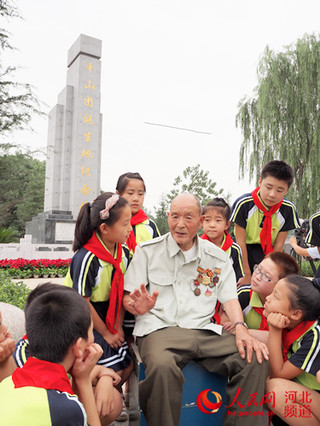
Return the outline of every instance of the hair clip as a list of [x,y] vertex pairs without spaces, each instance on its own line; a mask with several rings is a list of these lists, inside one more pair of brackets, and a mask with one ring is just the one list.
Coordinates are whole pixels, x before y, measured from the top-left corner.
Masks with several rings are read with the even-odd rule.
[[105,209],[100,211],[100,218],[103,220],[105,220],[109,218],[109,212],[112,207],[116,204],[119,199],[119,195],[117,194],[113,194],[111,197],[106,200],[105,205]]

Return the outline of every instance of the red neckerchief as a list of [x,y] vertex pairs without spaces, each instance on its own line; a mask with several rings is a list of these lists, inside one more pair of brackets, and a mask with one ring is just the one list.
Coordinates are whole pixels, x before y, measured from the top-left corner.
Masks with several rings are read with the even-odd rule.
[[[269,329],[268,323],[266,318],[263,314],[264,308],[262,307],[253,307],[252,305],[252,307],[261,317],[261,321],[259,330],[264,330],[268,331]],[[250,293],[250,301],[252,295],[253,291],[251,288]]]
[[[233,240],[227,231],[224,231],[225,236],[225,240],[221,248],[223,251],[227,251],[231,246],[233,244]],[[221,304],[218,300],[217,302],[214,315],[213,316],[214,319],[216,324],[221,324],[221,318],[220,320],[219,309]],[[212,242],[206,234],[204,234],[199,238]]]
[[109,305],[106,317],[106,324],[109,331],[114,334],[118,333],[119,320],[119,316],[122,303],[123,292],[124,288],[124,280],[123,273],[120,267],[121,262],[122,258],[122,248],[121,244],[117,244],[117,258],[115,259],[106,249],[99,240],[94,232],[92,236],[89,240],[84,246],[84,247],[100,259],[113,265],[115,269],[115,271],[111,285],[110,297],[109,301]]
[[224,243],[221,248],[223,251],[227,251],[232,245],[233,244],[233,240],[227,231],[224,231],[225,236],[225,240]]
[[294,341],[298,340],[300,337],[310,329],[315,322],[315,320],[311,321],[303,321],[291,330],[283,329],[282,334],[282,345],[283,347],[282,352],[284,361],[287,361],[287,354],[290,348]]
[[15,370],[12,375],[12,379],[15,388],[19,388],[28,386],[46,389],[53,389],[62,392],[66,392],[70,394],[75,394],[71,387],[66,371],[62,365],[30,357],[29,357],[23,367]]
[[[223,251],[227,251],[232,245],[233,244],[233,240],[227,231],[224,231],[225,239],[225,240],[221,248]],[[199,238],[206,240],[211,241],[207,235],[208,234],[204,234]]]
[[258,209],[262,211],[264,215],[263,227],[260,233],[260,242],[265,255],[273,251],[272,240],[272,233],[271,235],[272,227],[272,215],[282,206],[283,199],[278,203],[274,205],[268,210],[266,208],[262,203],[260,199],[257,194],[261,187],[257,187],[256,189],[252,191],[251,195],[253,199],[254,203],[258,208]]
[[[149,218],[141,208],[136,214],[132,216],[130,222],[132,227],[143,222]],[[135,235],[133,229],[132,230],[126,242],[130,252],[133,251],[134,253],[137,244]]]

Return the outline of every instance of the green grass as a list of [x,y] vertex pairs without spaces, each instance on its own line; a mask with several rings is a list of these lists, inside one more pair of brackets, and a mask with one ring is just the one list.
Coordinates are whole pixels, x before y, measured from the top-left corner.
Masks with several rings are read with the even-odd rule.
[[13,283],[10,278],[10,277],[6,271],[0,271],[0,302],[2,302],[14,305],[23,310],[24,308],[25,302],[31,290],[22,282]]

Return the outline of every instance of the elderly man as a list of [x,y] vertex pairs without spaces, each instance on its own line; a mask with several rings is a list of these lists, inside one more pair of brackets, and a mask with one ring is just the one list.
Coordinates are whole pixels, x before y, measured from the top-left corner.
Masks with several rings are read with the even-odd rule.
[[[183,376],[181,369],[192,359],[202,365],[208,370],[229,377],[227,388],[228,405],[232,405],[228,411],[257,411],[257,406],[249,403],[251,394],[257,393],[256,400],[260,402],[264,395],[264,389],[268,368],[268,352],[266,346],[252,338],[248,333],[237,297],[235,277],[232,267],[227,255],[213,244],[198,238],[197,233],[203,222],[200,202],[196,197],[188,193],[183,193],[175,198],[172,202],[168,218],[170,233],[139,245],[125,276],[125,295],[123,301],[125,309],[137,316],[134,333],[146,371],[146,377],[140,386],[140,401],[148,426],[175,426],[179,425]],[[235,335],[227,333],[218,325],[211,322],[217,300],[222,303],[227,314],[234,325]],[[226,414],[224,425],[257,425],[256,418],[251,415],[244,417]]]

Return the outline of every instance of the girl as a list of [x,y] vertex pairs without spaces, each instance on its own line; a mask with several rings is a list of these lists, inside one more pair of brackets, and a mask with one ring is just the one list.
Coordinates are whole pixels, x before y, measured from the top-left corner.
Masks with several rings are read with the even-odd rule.
[[233,241],[228,232],[230,225],[230,214],[231,212],[230,207],[223,198],[215,198],[203,207],[204,220],[203,225],[204,234],[200,237],[210,241],[229,254],[235,273],[237,282],[244,276],[241,251],[240,247]]
[[139,173],[132,173],[128,172],[119,177],[116,188],[116,192],[121,196],[126,199],[130,207],[132,215],[131,222],[132,230],[126,242],[130,252],[130,256],[132,257],[134,253],[136,245],[141,242],[146,241],[159,236],[160,234],[156,224],[146,215],[142,209],[146,189],[144,181]]
[[131,214],[130,208],[126,200],[117,194],[109,192],[100,195],[93,201],[92,205],[88,203],[84,204],[79,213],[76,224],[73,249],[76,253],[73,257],[64,284],[75,289],[89,301],[94,327],[95,342],[103,348],[103,354],[97,364],[111,368],[123,378],[118,388],[127,380],[132,370],[132,363],[124,337],[122,326],[123,314],[122,302],[123,288],[123,277],[128,261],[129,254],[122,249],[122,245],[128,237],[132,229],[130,224]]
[[271,295],[267,296],[264,313],[267,318],[269,325],[268,345],[270,356],[270,378],[267,382],[267,393],[275,395],[268,404],[269,408],[288,424],[293,425],[307,424],[320,425],[320,385],[317,381],[315,376],[320,366],[320,327],[319,323],[320,309],[320,283],[318,279],[311,280],[297,275],[290,275],[278,281]]

